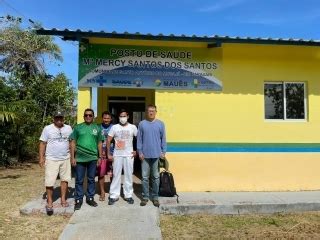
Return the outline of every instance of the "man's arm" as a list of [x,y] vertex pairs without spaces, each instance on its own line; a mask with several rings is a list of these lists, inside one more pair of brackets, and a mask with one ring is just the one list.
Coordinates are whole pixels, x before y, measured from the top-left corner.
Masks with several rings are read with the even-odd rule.
[[102,143],[103,145],[102,141],[99,141],[98,146],[98,151],[99,153],[97,165],[100,165],[102,156],[103,156],[103,152]]
[[142,152],[142,143],[143,145],[142,141],[143,137],[142,127],[141,123],[139,123],[137,135],[137,149],[139,156],[140,160],[144,160],[144,156]]
[[161,157],[165,157],[166,152],[167,148],[166,135],[165,126],[166,125],[162,124],[161,140],[161,148],[162,152]]
[[40,167],[44,167],[45,163],[45,152],[47,143],[42,141],[40,141],[39,148],[39,163]]
[[[137,143],[137,133],[138,131],[136,126],[134,124],[133,126],[133,137],[132,142],[133,140],[133,146],[136,147],[137,144],[134,144],[135,143]],[[134,158],[135,158],[137,154],[137,151],[134,147],[133,150],[132,154]]]
[[113,159],[112,155],[111,154],[111,148],[110,150],[111,146],[111,142],[113,138],[112,136],[108,136],[107,141],[107,150],[108,156],[107,156],[110,161],[114,160]]
[[72,166],[76,166],[75,152],[75,148],[76,144],[75,140],[71,140],[70,143],[70,158],[71,164]]

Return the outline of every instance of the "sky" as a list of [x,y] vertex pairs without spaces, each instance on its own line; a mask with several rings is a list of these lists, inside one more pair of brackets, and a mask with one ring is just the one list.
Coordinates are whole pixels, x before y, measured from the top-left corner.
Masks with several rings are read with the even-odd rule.
[[[0,16],[12,15],[21,17],[25,20],[30,19],[41,23],[44,28],[51,28],[77,30],[75,29],[112,32],[134,32],[160,34],[191,35],[208,36],[215,35],[249,37],[299,38],[308,39],[320,39],[320,0],[314,0],[196,0],[163,0],[159,1],[145,0],[93,0],[89,1],[79,0],[75,1],[59,0],[0,0]],[[48,63],[48,70],[52,75],[63,71],[75,87],[77,87],[78,75],[78,42],[63,41],[56,37],[55,42],[60,46],[64,60],[62,63]]]

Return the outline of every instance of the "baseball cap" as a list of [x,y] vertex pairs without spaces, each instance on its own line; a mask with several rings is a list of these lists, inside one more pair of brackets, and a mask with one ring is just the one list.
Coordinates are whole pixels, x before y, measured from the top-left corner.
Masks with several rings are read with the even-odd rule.
[[64,115],[62,111],[58,110],[59,111],[55,111],[53,117],[64,117]]

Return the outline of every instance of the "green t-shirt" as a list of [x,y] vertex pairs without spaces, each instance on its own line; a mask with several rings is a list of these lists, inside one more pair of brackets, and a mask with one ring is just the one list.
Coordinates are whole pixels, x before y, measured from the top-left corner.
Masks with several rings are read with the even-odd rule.
[[83,123],[76,125],[71,135],[70,134],[70,139],[76,141],[76,161],[79,162],[87,162],[95,160],[99,159],[98,158],[98,143],[102,141],[104,141],[104,137],[102,133],[102,129],[101,126],[95,123],[88,124],[84,123]]

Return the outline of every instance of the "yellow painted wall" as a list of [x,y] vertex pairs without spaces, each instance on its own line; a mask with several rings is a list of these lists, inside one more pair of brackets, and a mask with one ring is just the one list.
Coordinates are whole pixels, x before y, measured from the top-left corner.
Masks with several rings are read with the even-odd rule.
[[107,44],[124,45],[145,46],[157,46],[178,47],[182,47],[203,48],[207,48],[207,43],[201,42],[190,42],[182,41],[184,42],[176,41],[160,41],[156,40],[152,41],[148,40],[136,40],[120,39],[116,39],[96,38],[90,38],[90,44]]
[[319,172],[320,166],[320,153],[167,153],[170,164],[170,170],[174,175],[176,188],[178,192],[189,191],[288,191],[311,190],[320,190],[320,176]]
[[[227,44],[222,47],[223,51],[222,68],[222,78],[223,88],[222,92],[196,91],[156,91],[156,104],[158,108],[158,115],[166,124],[169,142],[217,142],[272,143],[304,143],[320,142],[320,48],[315,47],[295,46],[262,45]],[[307,108],[308,116],[306,121],[297,121],[293,122],[283,121],[271,122],[264,119],[264,81],[301,81],[306,83],[307,91]]]
[[[223,46],[222,75],[223,88],[222,92],[192,92],[156,91],[156,104],[158,108],[158,117],[166,123],[168,142],[174,142],[271,143],[320,143],[320,53],[319,48],[311,47],[278,46],[228,44]],[[174,174],[178,191],[284,191],[315,190],[320,189],[320,176],[317,171],[320,167],[320,153],[167,153],[170,161],[170,169]],[[307,120],[295,122],[282,121],[272,122],[264,120],[264,81],[301,81],[306,83],[307,103]]]
[[91,88],[78,88],[78,98],[77,115],[77,123],[80,123],[84,121],[83,118],[83,114],[85,109],[90,108],[91,108]]

